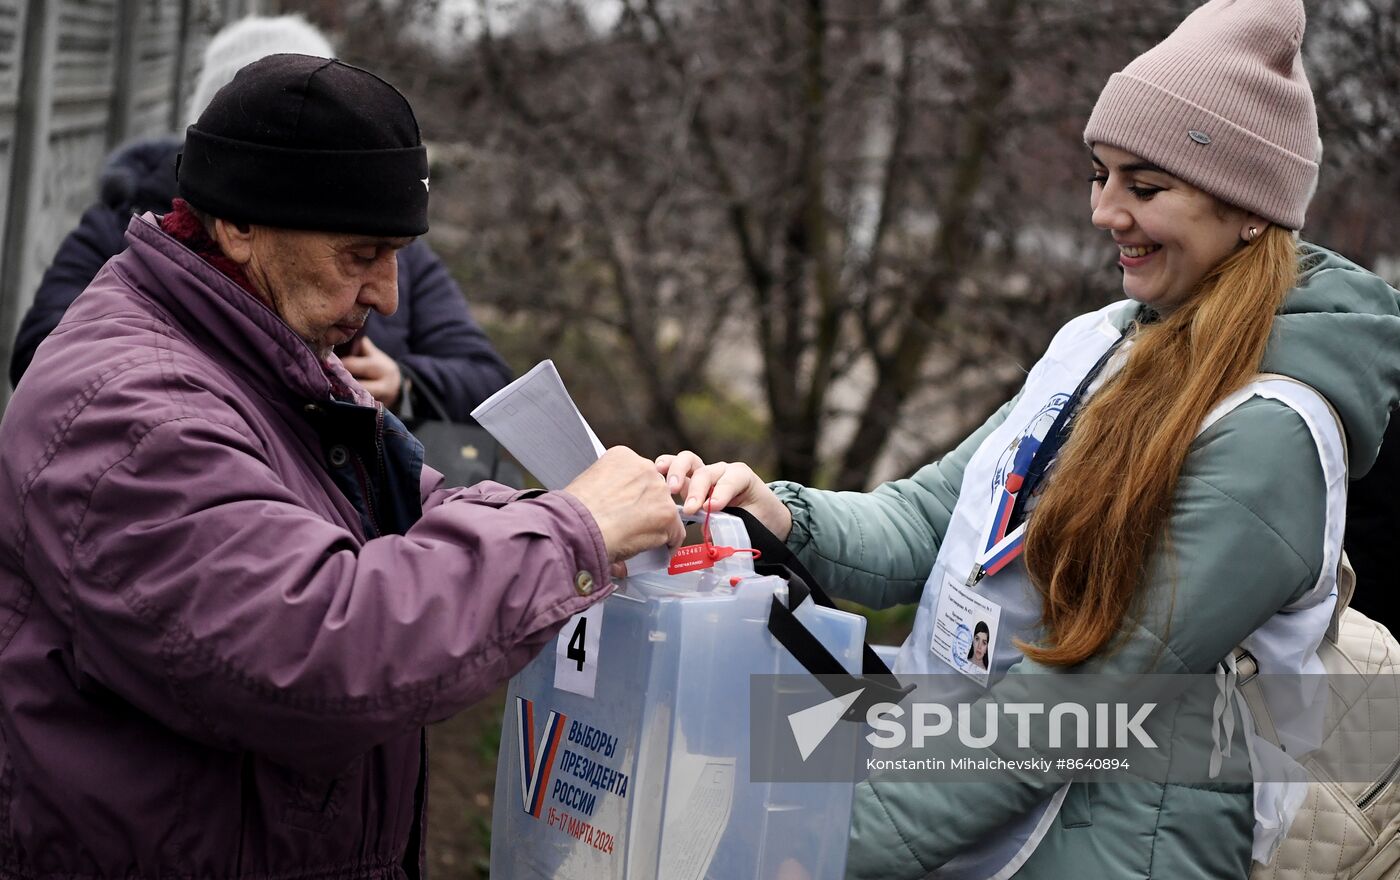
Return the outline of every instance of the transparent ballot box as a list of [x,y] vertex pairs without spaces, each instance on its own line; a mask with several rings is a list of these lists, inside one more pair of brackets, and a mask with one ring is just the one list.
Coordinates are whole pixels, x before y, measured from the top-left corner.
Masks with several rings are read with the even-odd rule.
[[[844,873],[853,788],[849,782],[752,782],[751,761],[765,749],[793,746],[775,740],[792,732],[768,725],[751,744],[750,675],[807,675],[802,665],[767,629],[774,597],[787,600],[788,582],[780,576],[756,574],[750,556],[741,552],[715,562],[712,567],[671,575],[665,570],[628,577],[619,591],[567,623],[557,641],[510,681],[499,754],[492,829],[491,876],[513,880],[749,880],[838,880]],[[803,600],[792,613],[849,673],[861,672],[865,620],[858,616]],[[741,520],[717,513],[708,524],[714,546],[751,548]],[[858,725],[841,723],[830,736],[856,738]]]

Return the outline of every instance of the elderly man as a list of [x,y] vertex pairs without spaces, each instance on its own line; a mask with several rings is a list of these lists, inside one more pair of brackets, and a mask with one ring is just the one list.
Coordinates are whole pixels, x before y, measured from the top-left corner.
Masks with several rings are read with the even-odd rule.
[[486,695],[548,643],[565,619],[611,592],[610,564],[684,534],[656,467],[627,450],[613,449],[564,492],[518,493],[490,483],[468,490],[444,488],[401,423],[353,382],[330,349],[355,335],[370,313],[395,310],[396,252],[426,230],[427,166],[415,118],[403,95],[365,71],[321,58],[275,54],[240,71],[189,131],[179,172],[181,199],[164,218],[136,217],[128,230],[129,249],[108,264],[56,329],[0,422],[0,877],[393,878],[420,874],[425,781],[423,727]]
[[[397,254],[399,309],[390,317],[373,311],[356,342],[337,349],[347,368],[371,394],[405,420],[436,416],[467,423],[473,408],[510,381],[510,371],[468,309],[467,302],[442,261],[421,239]],[[90,283],[108,259],[126,249],[125,231],[133,213],[167,213],[176,194],[175,161],[182,144],[181,138],[163,137],[128,143],[113,154],[101,173],[101,200],[85,211],[78,226],[62,240],[16,335],[10,367],[11,385],[17,385],[33,358],[37,347],[60,321],[69,305]],[[221,29],[205,47],[199,76],[189,101],[188,122],[194,124],[213,97],[243,67],[269,54],[294,53],[331,58],[335,51],[325,35],[297,15],[269,17],[250,15]],[[446,410],[438,415],[431,400]]]

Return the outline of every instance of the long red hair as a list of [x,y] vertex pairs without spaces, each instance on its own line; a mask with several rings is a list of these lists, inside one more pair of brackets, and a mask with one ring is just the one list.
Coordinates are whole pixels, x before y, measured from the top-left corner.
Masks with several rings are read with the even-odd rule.
[[1028,522],[1024,557],[1031,579],[1043,598],[1043,643],[1018,645],[1029,658],[1055,667],[1078,664],[1111,644],[1142,586],[1151,554],[1169,540],[1167,526],[1181,467],[1205,417],[1222,399],[1248,382],[1259,370],[1274,318],[1297,278],[1297,252],[1293,232],[1271,225],[1254,241],[1238,249],[1207,274],[1184,304],[1157,322],[1138,327],[1124,366],[1087,402]]

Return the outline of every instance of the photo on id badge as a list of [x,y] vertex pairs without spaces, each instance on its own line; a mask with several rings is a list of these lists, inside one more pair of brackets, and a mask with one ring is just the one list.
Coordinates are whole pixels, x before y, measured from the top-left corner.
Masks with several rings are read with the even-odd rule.
[[971,590],[951,576],[945,575],[935,611],[931,649],[935,657],[985,687],[994,661],[995,638],[999,622],[1000,606],[986,597]]

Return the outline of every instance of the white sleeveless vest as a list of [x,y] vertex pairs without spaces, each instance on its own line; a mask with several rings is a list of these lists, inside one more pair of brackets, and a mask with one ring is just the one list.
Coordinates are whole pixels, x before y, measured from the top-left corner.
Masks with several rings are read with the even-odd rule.
[[[920,698],[953,702],[976,699],[982,688],[931,653],[933,619],[946,574],[961,584],[973,568],[978,552],[986,543],[990,513],[1003,486],[1020,438],[1029,435],[1042,439],[1082,378],[1121,335],[1113,320],[1138,306],[1125,300],[1072,320],[1056,336],[1045,354],[1029,373],[1018,403],[968,460],[954,510],[936,561],[927,580],[911,634],[901,648],[894,670],[896,674],[941,675],[936,685],[921,685]],[[1341,442],[1325,402],[1312,390],[1280,379],[1255,382],[1223,401],[1203,424],[1202,431],[1253,395],[1277,399],[1301,413],[1320,452],[1328,494],[1323,574],[1314,590],[1264,624],[1243,645],[1258,659],[1260,673],[1322,671],[1316,656],[1335,602],[1335,576],[1345,518],[1345,468]],[[1050,829],[1069,787],[1064,785],[1038,807],[954,858],[929,876],[949,880],[1002,880],[1021,868]],[[1001,606],[988,681],[996,683],[1021,656],[1012,640],[1039,641],[1040,599],[1020,558],[980,582],[974,590]],[[1256,783],[1255,855],[1276,844],[1296,810],[1302,793],[1295,785]],[[1320,743],[1321,719],[1318,713],[1299,712],[1296,707],[1322,704],[1309,693],[1276,694],[1266,693],[1266,700],[1289,700],[1294,712],[1274,717],[1297,717],[1288,734],[1297,737],[1299,746]],[[1252,726],[1245,724],[1255,780],[1264,778],[1263,766],[1270,767],[1269,779],[1281,779],[1278,756],[1293,761],[1253,735]],[[1130,342],[1110,361],[1090,389],[1091,394],[1120,366]],[[1228,755],[1233,732],[1226,729],[1221,753]],[[1234,685],[1222,671],[1222,691]],[[1226,728],[1233,715],[1225,712],[1220,724]]]

